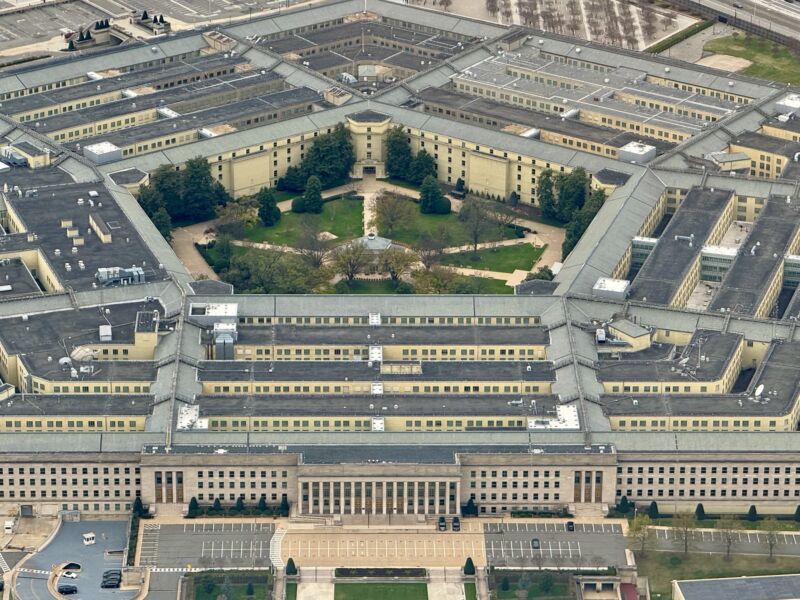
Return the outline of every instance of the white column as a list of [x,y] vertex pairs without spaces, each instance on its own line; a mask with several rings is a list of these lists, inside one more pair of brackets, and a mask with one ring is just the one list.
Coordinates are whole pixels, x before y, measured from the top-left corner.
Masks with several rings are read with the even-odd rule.
[[382,514],[387,514],[387,482],[385,479],[382,483]]
[[461,504],[460,495],[461,492],[460,487],[460,480],[457,480],[455,486],[455,506],[454,508],[455,514],[459,514],[460,510],[460,502]]
[[429,508],[429,493],[430,489],[429,482],[425,480],[424,485],[424,503],[423,514],[427,515]]
[[435,505],[434,514],[439,514],[440,510],[440,481],[435,481],[435,486],[434,495]]
[[340,514],[344,514],[345,510],[345,484],[346,482],[342,480],[340,483]]
[[419,481],[412,481],[413,489],[413,513],[418,515],[418,495],[419,491],[418,487]]
[[303,514],[303,485],[302,481],[298,480],[298,484],[297,513],[298,515]]
[[371,486],[371,514],[376,514],[377,487],[377,482],[373,480],[370,484]]
[[350,481],[350,496],[351,500],[350,505],[350,514],[355,514],[356,494],[356,486],[355,488],[356,481]]
[[393,494],[393,508],[392,513],[397,515],[398,488],[398,486],[399,482],[395,481],[392,488]]
[[361,484],[361,513],[365,515],[366,509],[366,505],[365,507],[366,499],[365,490],[366,486],[366,482],[362,481]]

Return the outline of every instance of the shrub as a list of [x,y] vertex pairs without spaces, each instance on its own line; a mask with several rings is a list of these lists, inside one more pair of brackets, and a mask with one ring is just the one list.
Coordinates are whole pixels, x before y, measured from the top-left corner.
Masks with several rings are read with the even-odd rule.
[[746,520],[750,522],[755,522],[759,519],[758,515],[757,510],[755,505],[751,505],[746,516]]
[[629,500],[628,502],[627,496],[622,496],[617,506],[617,511],[623,514],[627,514],[629,511],[631,506]]
[[298,572],[294,562],[290,556],[286,564],[285,571],[287,576],[295,576]]
[[695,516],[697,520],[702,520],[706,519],[706,515],[702,503],[698,503],[695,510]]
[[199,506],[196,497],[192,497],[189,504],[187,514],[188,517],[196,517],[199,511]]
[[475,567],[472,559],[469,556],[466,560],[463,570],[465,575],[475,575]]
[[654,520],[659,518],[659,512],[658,508],[657,503],[656,501],[652,501],[648,509],[648,516],[652,519]]

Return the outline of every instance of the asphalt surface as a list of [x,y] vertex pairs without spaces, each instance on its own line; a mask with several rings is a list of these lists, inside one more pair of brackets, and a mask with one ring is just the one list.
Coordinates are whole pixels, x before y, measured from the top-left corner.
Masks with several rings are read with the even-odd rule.
[[[748,532],[742,531],[734,533],[734,540],[731,546],[731,553],[739,554],[762,555],[769,555],[769,546],[766,534],[755,531]],[[690,531],[689,552],[725,553],[727,544],[723,534],[716,531]],[[650,548],[662,551],[668,551],[683,552],[684,548],[683,538],[677,530],[656,529],[649,544]],[[800,556],[800,533],[777,534],[777,543],[774,548],[774,554],[784,556]]]
[[[735,16],[752,23],[793,38],[800,36],[800,6],[797,2],[791,3],[781,0],[695,0],[699,3],[716,10],[721,14]],[[734,2],[742,5],[741,9],[733,6]]]
[[[31,556],[19,570],[16,589],[21,600],[53,600],[47,589],[47,582],[49,574],[53,568],[68,562],[76,562],[82,566],[77,579],[67,579],[61,578],[61,582],[73,584],[78,587],[78,593],[69,597],[75,600],[129,600],[136,595],[136,591],[122,591],[118,589],[100,589],[103,571],[110,569],[122,569],[122,551],[126,544],[126,521],[84,521],[82,522],[64,522],[55,537],[45,549]],[[83,546],[82,533],[95,532],[97,542],[93,545]],[[108,555],[111,550],[114,554]]]
[[150,583],[146,600],[175,600],[177,594],[178,582],[183,573],[177,572],[176,573],[170,572],[160,572],[156,573],[151,573],[150,579]]
[[274,529],[273,525],[266,523],[197,523],[178,525],[144,524],[139,565],[163,569],[171,569],[241,567],[262,567],[269,566],[269,545]]
[[73,1],[60,4],[44,5],[31,5],[25,12],[13,13],[0,16],[0,48],[23,46],[36,42],[42,42],[60,34],[60,29],[64,28],[76,31],[81,27],[85,27],[108,15],[80,1]]
[[[488,563],[492,565],[583,568],[625,564],[626,540],[619,525],[611,524],[575,524],[575,532],[568,532],[564,523],[515,524],[487,524],[484,528],[486,554]],[[532,543],[534,539],[538,540],[539,548],[534,548]]]

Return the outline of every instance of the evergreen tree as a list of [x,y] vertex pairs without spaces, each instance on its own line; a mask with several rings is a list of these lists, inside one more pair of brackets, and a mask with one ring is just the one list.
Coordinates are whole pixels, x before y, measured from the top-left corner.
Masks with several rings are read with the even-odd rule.
[[[214,180],[210,172],[210,166],[205,157],[197,157],[188,160],[184,168],[181,172],[182,207],[181,216],[193,222],[197,222],[207,220],[213,217],[215,213],[216,201],[218,197]],[[178,216],[169,211],[174,219]]]
[[794,514],[794,521],[796,522],[800,522],[800,505],[798,505]]
[[141,517],[145,513],[143,505],[141,498],[137,496],[133,504],[132,511],[134,515]]
[[149,19],[149,16],[147,10],[144,10],[142,14],[141,20],[145,20]]
[[463,568],[464,575],[475,575],[475,568],[472,558],[468,557]]
[[757,510],[755,505],[751,505],[746,516],[746,520],[750,522],[755,522],[759,519],[758,515]]
[[267,506],[266,501],[264,496],[260,496],[257,507],[258,512],[262,514],[266,513],[267,509]]
[[473,498],[470,497],[463,511],[463,515],[478,515],[478,509]]
[[509,194],[508,199],[508,204],[511,206],[517,206],[519,202],[519,196],[516,191],[513,191]]
[[464,190],[465,186],[465,182],[462,178],[458,178],[456,182],[455,189],[455,190],[460,192]]
[[71,38],[68,43],[67,51],[73,51],[76,49],[75,46],[74,42]]
[[281,212],[277,205],[275,194],[271,188],[264,187],[259,190],[256,196],[256,200],[258,203],[258,215],[261,222],[264,226],[273,226],[281,219]]
[[[162,165],[150,176],[149,183],[149,187],[161,198],[160,202],[173,220],[181,220],[185,218],[183,208],[181,175],[173,168],[167,165]],[[156,208],[150,215],[155,213]]]
[[595,190],[581,209],[574,213],[571,220],[567,226],[564,241],[562,244],[562,257],[566,258],[581,238],[601,208],[605,200],[605,192],[602,190]]
[[298,192],[304,190],[307,179],[312,176],[318,177],[323,188],[330,187],[344,183],[347,179],[355,161],[355,154],[348,130],[342,124],[338,124],[333,131],[316,137],[299,165],[288,168],[285,175],[278,182],[278,189]]
[[318,214],[322,212],[323,205],[323,201],[321,193],[322,189],[321,180],[317,177],[312,175],[312,176],[308,178],[303,195],[303,201],[304,209],[306,212]]
[[212,505],[212,511],[215,513],[220,513],[222,510],[221,502],[218,496],[214,501]]
[[538,202],[543,218],[558,220],[558,210],[555,199],[555,195],[553,185],[553,174],[551,170],[547,169],[540,175],[538,184],[537,195]]
[[630,504],[626,496],[622,496],[617,506],[617,511],[622,514],[627,514],[630,509]]
[[279,510],[282,517],[289,517],[289,505],[288,500],[286,494],[283,494],[282,496]]
[[294,213],[302,213],[306,212],[304,196],[300,195],[292,199],[291,206],[291,211]]
[[509,591],[510,589],[510,582],[508,578],[504,576],[501,581],[500,588],[503,591]]
[[285,569],[286,576],[295,576],[298,572],[294,562],[291,556],[287,561]]
[[164,206],[162,206],[151,217],[152,222],[164,238],[169,242],[172,238],[172,224],[171,219]]
[[698,521],[705,520],[706,516],[703,505],[702,503],[698,503],[695,510],[695,517]]
[[91,31],[90,30],[86,30],[85,33],[85,38],[83,38],[87,41],[92,39]]
[[244,505],[244,501],[242,496],[239,496],[236,501],[234,508],[234,509],[237,513],[241,513],[244,512],[245,507]]
[[578,167],[568,174],[560,174],[556,179],[556,186],[558,194],[557,212],[560,221],[566,223],[572,220],[573,216],[584,206],[586,200],[588,187],[588,178],[586,172],[582,167]]
[[410,144],[406,136],[401,127],[394,127],[386,135],[385,141],[386,145],[386,171],[389,177],[405,180],[409,177],[413,160],[413,157]]
[[408,179],[409,182],[415,185],[420,185],[429,176],[436,178],[436,166],[433,157],[424,150],[422,150],[414,157]]
[[214,247],[217,257],[212,265],[215,271],[220,272],[226,271],[230,268],[233,255],[233,246],[231,237],[228,235],[221,235],[216,241]]
[[86,40],[85,35],[83,31],[80,31],[78,39],[79,42],[84,41]]
[[[429,175],[424,179],[420,188],[420,211],[424,214],[446,214],[449,210],[449,201],[444,196],[435,178]],[[447,203],[447,212],[439,212],[444,209],[444,203]]]
[[648,509],[648,515],[650,519],[654,520],[659,518],[659,512],[658,507],[656,501],[652,501]]
[[191,518],[196,517],[199,512],[199,505],[196,497],[192,497],[190,500],[187,512],[187,516]]
[[252,582],[248,581],[246,588],[246,595],[249,596],[253,596],[254,594],[254,587]]

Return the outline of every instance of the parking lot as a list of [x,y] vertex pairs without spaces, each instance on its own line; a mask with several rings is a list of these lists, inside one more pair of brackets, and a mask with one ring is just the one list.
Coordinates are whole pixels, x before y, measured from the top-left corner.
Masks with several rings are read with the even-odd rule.
[[625,554],[626,542],[621,526],[617,524],[590,524],[576,523],[574,532],[567,531],[565,523],[553,522],[540,522],[538,523],[514,523],[506,524],[490,523],[485,525],[485,552],[488,563],[494,565],[551,567],[571,566],[576,567],[601,567],[625,564]]
[[164,525],[144,523],[140,536],[139,565],[160,568],[260,567],[268,566],[270,542],[274,529],[273,524],[256,522],[234,523],[192,523],[178,525]]
[[37,5],[29,8],[24,11],[0,16],[0,49],[15,47],[22,47],[31,43],[45,41],[61,34],[60,30],[64,28],[76,31],[81,27],[87,26],[108,15],[78,0],[51,5]]
[[291,556],[298,565],[335,566],[462,566],[467,557],[472,557],[476,565],[485,565],[483,536],[475,533],[433,532],[397,529],[378,532],[355,531],[351,532],[335,531],[289,531],[282,541],[282,557],[285,562]]
[[124,4],[140,11],[146,10],[150,12],[157,11],[159,14],[163,12],[167,17],[173,16],[182,21],[193,22],[226,17],[236,18],[244,15],[255,14],[268,9],[284,8],[287,4],[285,0],[167,0],[163,2],[156,3],[146,0],[124,0]]
[[[20,570],[17,579],[16,592],[20,600],[43,600],[52,598],[47,589],[47,580],[53,565],[60,565],[69,562],[75,562],[82,565],[77,578],[68,582],[78,587],[78,594],[72,597],[78,600],[128,600],[136,596],[136,591],[125,591],[117,589],[100,589],[103,571],[110,569],[119,569],[122,565],[122,551],[126,544],[126,521],[84,521],[82,522],[64,522],[51,542],[44,550],[31,556]],[[95,532],[96,543],[92,545],[83,545],[82,533]]]
[[[769,548],[767,535],[756,531],[739,531],[733,533],[732,552],[742,554],[769,554]],[[689,551],[718,552],[726,552],[726,535],[718,531],[710,530],[691,530],[689,534]],[[679,530],[656,528],[653,537],[653,545],[660,550],[678,550],[683,551],[684,543],[683,537]],[[800,533],[778,533],[774,553],[778,555],[793,556],[800,556]]]

